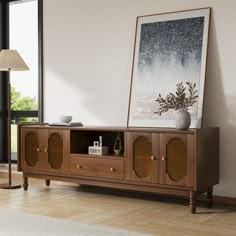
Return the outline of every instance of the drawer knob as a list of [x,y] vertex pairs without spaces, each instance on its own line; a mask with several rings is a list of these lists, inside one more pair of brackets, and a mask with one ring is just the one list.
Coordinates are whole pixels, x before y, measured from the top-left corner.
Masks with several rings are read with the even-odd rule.
[[162,159],[164,162],[166,159],[166,157],[163,156]]
[[45,153],[48,151],[46,147],[44,150]]
[[79,169],[83,167],[82,166],[78,164],[75,166]]
[[36,150],[37,152],[41,152],[40,148],[37,148]]
[[111,173],[112,172],[115,172],[116,171],[115,168],[110,168]]
[[151,156],[150,158],[151,160],[155,160],[157,158],[155,156]]

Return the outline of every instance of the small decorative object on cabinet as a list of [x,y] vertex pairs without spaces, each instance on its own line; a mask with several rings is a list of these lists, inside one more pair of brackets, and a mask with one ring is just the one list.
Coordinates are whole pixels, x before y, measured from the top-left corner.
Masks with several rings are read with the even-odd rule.
[[120,132],[117,132],[117,135],[114,146],[114,151],[115,155],[121,155],[122,151],[122,144],[120,134]]
[[171,92],[171,93],[167,94],[165,98],[163,98],[160,93],[158,97],[156,100],[159,104],[159,111],[153,113],[156,113],[160,115],[170,110],[175,110],[176,112],[175,116],[176,124],[176,128],[179,129],[187,129],[190,127],[191,121],[191,117],[189,111],[188,113],[189,108],[193,106],[197,101],[198,95],[197,96],[196,84],[189,81],[190,82],[186,82],[186,83],[188,87],[188,96],[186,93],[186,88],[183,84],[182,82],[178,83],[176,86],[176,92],[175,94]]
[[180,111],[176,111],[175,119],[176,123],[176,128],[179,129],[185,130],[189,128],[191,123],[191,116],[189,112],[185,110],[178,110]]
[[59,116],[59,121],[63,123],[68,123],[72,121],[72,116],[64,115],[63,116]]
[[[66,181],[86,185],[90,185],[132,190],[139,191],[186,197],[189,198],[190,212],[195,214],[196,208],[196,196],[199,194],[207,193],[207,198],[208,206],[212,206],[212,200],[213,186],[219,183],[219,128],[205,128],[182,130],[173,129],[106,127],[56,127],[45,125],[18,125],[18,171],[23,171],[24,185],[26,191],[28,187],[28,178],[41,178],[46,180],[46,185],[50,185],[50,180]],[[94,140],[101,140],[102,136],[102,142],[108,149],[108,153],[101,155],[90,155],[87,148],[93,144]],[[114,154],[114,144],[118,137],[124,145],[123,150],[119,155]]]
[[99,136],[99,141],[95,141],[93,142],[93,146],[89,146],[88,149],[88,153],[92,155],[104,155],[108,154],[108,148],[107,146],[103,146],[102,140],[102,136]]

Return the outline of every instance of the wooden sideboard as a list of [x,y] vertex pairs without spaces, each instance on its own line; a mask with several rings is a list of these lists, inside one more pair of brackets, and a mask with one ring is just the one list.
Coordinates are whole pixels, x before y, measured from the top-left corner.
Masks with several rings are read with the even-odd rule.
[[[41,125],[18,125],[18,171],[23,171],[24,185],[23,183],[24,190],[28,190],[28,178],[36,178],[45,179],[47,187],[51,180],[63,181],[77,183],[81,185],[90,185],[155,193],[187,197],[188,196],[191,214],[196,212],[196,195],[206,193],[209,208],[212,204],[213,186],[219,183],[219,127],[183,130],[159,128],[136,128],[114,127],[68,127]],[[102,137],[103,145],[108,147],[108,154],[102,155],[88,154],[88,147],[94,145],[94,141],[99,141],[99,137]],[[119,135],[123,148],[119,155],[115,155],[114,150],[115,141]]]

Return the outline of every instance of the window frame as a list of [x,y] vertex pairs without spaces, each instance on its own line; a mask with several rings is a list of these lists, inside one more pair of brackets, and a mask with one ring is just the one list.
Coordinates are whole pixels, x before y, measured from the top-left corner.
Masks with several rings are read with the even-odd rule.
[[[8,115],[7,106],[8,89],[7,88],[9,76],[9,73],[0,72],[0,77],[1,80],[0,85],[0,109],[1,107],[0,114],[0,125],[1,129],[0,138],[0,162],[7,162],[8,157],[7,152],[7,146],[8,146],[7,142],[8,138],[7,119]],[[43,124],[44,120],[43,107],[44,102],[43,97],[43,77],[44,73],[43,62],[43,0],[36,0],[38,3],[38,121]],[[21,0],[2,0],[0,3],[0,50],[9,48],[9,3],[12,2],[23,1]],[[31,1],[29,0],[23,0],[26,1]]]
[[[43,108],[43,101],[44,103],[43,96],[43,0],[34,0],[38,2],[38,121],[41,123],[45,122],[44,121]],[[30,0],[6,0],[7,4],[7,16],[6,22],[7,26],[6,27],[8,32],[7,33],[7,48],[9,48],[9,26],[10,28],[9,21],[9,3],[12,2],[19,2],[32,1]]]

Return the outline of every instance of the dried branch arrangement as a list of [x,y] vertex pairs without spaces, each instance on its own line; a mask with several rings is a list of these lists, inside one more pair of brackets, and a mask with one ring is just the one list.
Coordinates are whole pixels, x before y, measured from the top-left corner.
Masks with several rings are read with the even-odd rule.
[[[198,98],[196,87],[196,83],[194,83],[189,81],[185,83],[187,84],[186,88],[183,83],[183,82],[178,83],[176,86],[176,92],[175,94],[171,93],[167,94],[166,97],[162,97],[160,93],[158,97],[155,102],[159,102],[159,111],[153,113],[158,114],[161,116],[161,114],[168,111],[169,110],[176,110],[187,111],[189,107],[193,106],[193,104],[197,102],[197,98]],[[187,95],[186,91],[187,89],[188,93]]]

